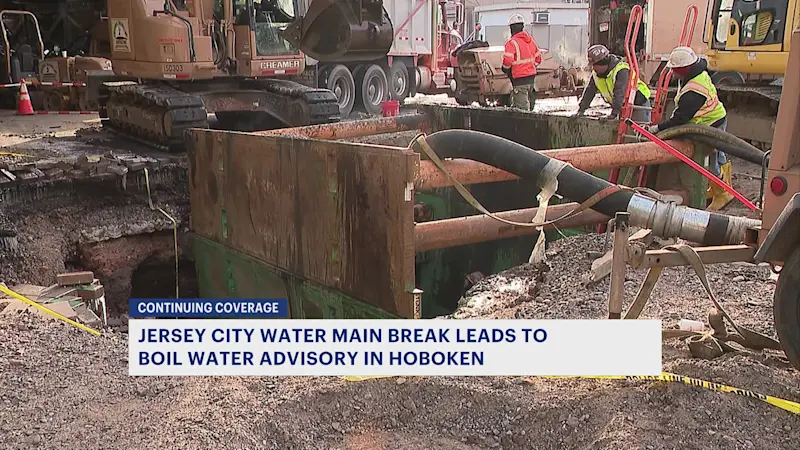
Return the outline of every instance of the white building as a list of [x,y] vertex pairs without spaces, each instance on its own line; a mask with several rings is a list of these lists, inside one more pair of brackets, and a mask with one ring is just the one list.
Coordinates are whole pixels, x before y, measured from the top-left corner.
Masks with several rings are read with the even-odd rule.
[[508,3],[476,6],[473,10],[472,22],[481,24],[480,37],[491,45],[503,45],[510,36],[508,20],[512,14],[518,13],[526,18],[526,29],[534,38],[540,47],[549,50],[558,61],[566,67],[579,67],[587,65],[586,54],[589,38],[589,4],[584,2],[553,2],[522,1],[515,3]]

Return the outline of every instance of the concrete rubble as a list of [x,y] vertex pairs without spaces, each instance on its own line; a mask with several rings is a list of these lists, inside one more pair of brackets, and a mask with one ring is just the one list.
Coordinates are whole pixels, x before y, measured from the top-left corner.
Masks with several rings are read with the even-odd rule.
[[[92,328],[100,328],[108,325],[108,316],[106,306],[104,287],[91,271],[82,271],[58,274],[54,284],[47,286],[43,286],[28,284],[22,284],[7,286],[3,283],[0,284],[17,294],[67,318],[78,322]],[[31,311],[46,317],[53,317],[46,312],[1,291],[0,292],[0,316],[9,320],[13,315]]]
[[0,188],[5,188],[10,184],[30,181],[37,182],[47,180],[98,178],[111,178],[126,175],[130,172],[142,171],[146,168],[154,168],[160,163],[156,158],[131,154],[122,154],[116,155],[112,150],[100,156],[94,155],[83,155],[71,157],[40,159],[33,161],[22,159],[15,161],[0,161]]

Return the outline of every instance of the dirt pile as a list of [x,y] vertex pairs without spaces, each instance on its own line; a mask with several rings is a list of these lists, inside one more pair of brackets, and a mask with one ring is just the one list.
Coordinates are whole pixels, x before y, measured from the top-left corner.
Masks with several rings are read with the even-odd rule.
[[[558,449],[563,448],[630,449],[794,449],[800,440],[800,417],[753,399],[670,383],[535,378],[529,379],[461,377],[379,379],[357,382],[318,377],[134,378],[127,375],[126,335],[109,334],[98,339],[62,324],[27,315],[0,320],[0,447],[5,448],[53,448],[100,447],[108,449],[154,448],[373,449]],[[585,252],[601,248],[601,237],[592,235],[555,241],[548,250],[550,271],[539,272],[526,265],[485,279],[472,289],[456,317],[603,318],[607,280],[591,287],[580,284],[580,275],[591,266]],[[664,367],[667,371],[732,385],[796,401],[800,399],[800,373],[789,367],[777,352],[766,353],[745,351],[709,361],[691,359],[683,343],[677,342],[664,345]],[[740,265],[710,266],[711,276],[732,316],[743,324],[771,334],[770,300],[774,283],[763,269]],[[643,316],[664,318],[667,326],[684,317],[703,320],[707,302],[693,274],[683,269],[667,269]],[[631,271],[626,288],[629,300],[642,274]]]

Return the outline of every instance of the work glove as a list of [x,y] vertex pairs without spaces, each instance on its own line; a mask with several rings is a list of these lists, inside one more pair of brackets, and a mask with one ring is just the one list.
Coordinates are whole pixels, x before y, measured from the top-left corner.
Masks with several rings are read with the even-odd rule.
[[646,128],[646,129],[648,132],[654,135],[658,133],[659,131],[658,125],[651,125]]

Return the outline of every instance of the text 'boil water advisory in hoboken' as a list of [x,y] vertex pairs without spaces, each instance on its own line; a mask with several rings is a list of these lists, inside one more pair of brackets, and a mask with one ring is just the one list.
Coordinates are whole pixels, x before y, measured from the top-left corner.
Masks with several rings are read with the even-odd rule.
[[[539,320],[432,320],[386,319],[367,320],[309,319],[275,320],[288,317],[288,302],[284,299],[173,299],[167,300],[131,300],[131,319],[129,323],[129,374],[135,375],[205,376],[212,375],[343,375],[366,376],[393,375],[484,375],[657,375],[661,373],[661,321]],[[166,306],[163,302],[186,302],[181,311]]]

